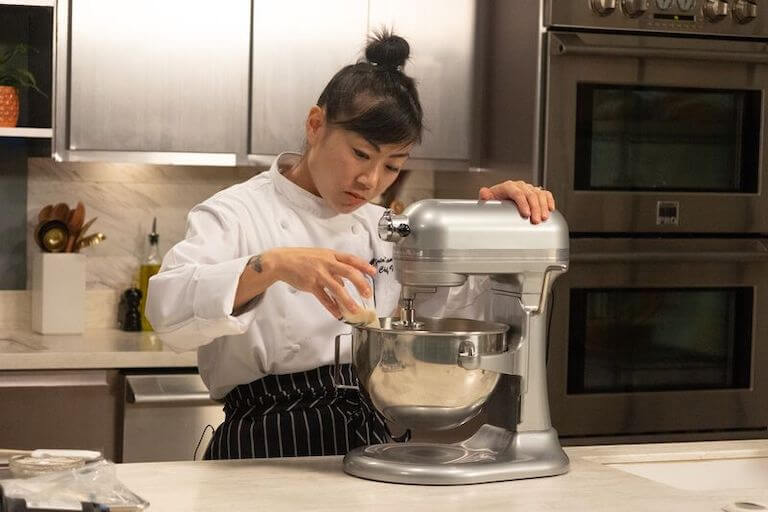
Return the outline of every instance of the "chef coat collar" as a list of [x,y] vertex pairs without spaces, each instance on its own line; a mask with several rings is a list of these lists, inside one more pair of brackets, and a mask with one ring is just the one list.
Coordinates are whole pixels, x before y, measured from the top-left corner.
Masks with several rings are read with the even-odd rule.
[[284,176],[283,173],[297,163],[302,156],[300,153],[288,152],[283,152],[276,157],[269,170],[277,191],[281,194],[292,204],[303,210],[306,210],[320,217],[325,218],[333,217],[339,215],[334,209],[327,205],[323,198],[315,195],[301,187]]
[[294,152],[283,152],[276,157],[269,170],[276,189],[282,195],[293,205],[302,210],[308,211],[321,218],[340,222],[339,227],[347,228],[351,221],[358,220],[362,217],[356,212],[345,214],[339,213],[329,206],[323,198],[315,195],[301,187],[284,176],[283,173],[297,163],[302,155]]

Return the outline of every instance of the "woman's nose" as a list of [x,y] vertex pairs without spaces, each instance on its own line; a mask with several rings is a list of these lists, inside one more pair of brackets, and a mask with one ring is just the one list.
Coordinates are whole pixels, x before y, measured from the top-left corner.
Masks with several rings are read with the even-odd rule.
[[356,181],[362,186],[367,189],[375,189],[379,179],[379,173],[376,168],[372,168],[363,173],[359,174]]

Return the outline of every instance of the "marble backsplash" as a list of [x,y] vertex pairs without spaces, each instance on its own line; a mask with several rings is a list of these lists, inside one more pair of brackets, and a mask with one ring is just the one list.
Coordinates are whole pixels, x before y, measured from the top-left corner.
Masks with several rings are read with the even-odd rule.
[[[27,331],[31,329],[32,303],[31,291],[26,290],[0,290],[0,338],[4,337],[4,332],[15,330],[23,330]],[[84,324],[85,329],[104,329],[117,327],[117,308],[120,294],[118,290],[108,289],[90,289],[86,293],[85,299]]]
[[[47,158],[30,158],[29,163],[27,209],[28,234],[35,228],[39,211],[44,205],[65,202],[73,208],[79,199],[86,206],[86,218],[99,217],[88,232],[103,232],[107,238],[103,243],[83,250],[87,255],[87,289],[92,290],[111,290],[120,291],[130,286],[137,272],[140,260],[145,251],[153,217],[157,217],[157,230],[160,235],[160,249],[162,254],[184,237],[187,214],[192,207],[220,190],[250,177],[260,170],[249,167],[218,167],[172,166],[101,163],[56,163]],[[433,172],[415,171],[408,174],[397,197],[407,204],[416,200],[434,196]],[[34,254],[40,250],[29,235],[27,245],[27,275],[31,276],[30,267]]]

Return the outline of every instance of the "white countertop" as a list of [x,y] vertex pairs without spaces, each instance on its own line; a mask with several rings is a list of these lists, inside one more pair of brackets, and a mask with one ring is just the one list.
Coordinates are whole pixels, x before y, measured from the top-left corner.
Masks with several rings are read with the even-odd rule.
[[196,352],[176,353],[164,345],[157,335],[151,332],[127,332],[115,329],[90,329],[80,335],[42,335],[26,330],[0,330],[0,370],[82,369],[115,368],[194,367],[197,365]]
[[768,440],[583,447],[565,448],[571,460],[571,472],[561,476],[486,484],[455,486],[422,486],[391,484],[364,480],[342,473],[342,457],[291,458],[263,460],[118,464],[118,476],[124,484],[151,503],[150,510],[167,512],[228,511],[365,511],[369,510],[396,511],[522,511],[615,512],[720,511],[736,502],[753,502],[768,507],[768,473],[764,480],[765,484],[754,488],[691,491],[669,486],[613,468],[605,463],[716,459],[739,459],[768,457]]

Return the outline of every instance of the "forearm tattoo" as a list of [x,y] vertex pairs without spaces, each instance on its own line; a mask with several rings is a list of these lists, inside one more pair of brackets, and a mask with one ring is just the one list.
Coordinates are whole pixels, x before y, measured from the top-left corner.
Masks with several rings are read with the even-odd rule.
[[260,254],[254,256],[249,260],[247,264],[250,268],[256,272],[261,273],[262,271],[261,256]]
[[[233,315],[238,316],[248,310],[256,304],[260,299],[264,295],[261,293],[252,298],[247,302],[239,307],[233,309]],[[261,273],[263,270],[261,263],[261,255],[257,255],[250,258],[246,266],[258,273]]]

